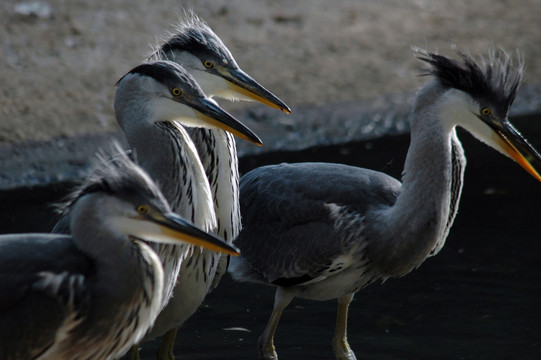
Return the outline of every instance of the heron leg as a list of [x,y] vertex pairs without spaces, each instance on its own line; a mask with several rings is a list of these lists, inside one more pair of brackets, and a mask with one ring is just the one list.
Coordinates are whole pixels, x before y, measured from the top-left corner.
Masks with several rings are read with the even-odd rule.
[[347,339],[347,325],[348,311],[349,305],[353,298],[353,293],[346,295],[338,298],[337,318],[336,321],[335,334],[333,340],[333,349],[337,360],[356,360],[356,356],[349,346]]
[[258,358],[262,360],[278,360],[278,356],[276,352],[273,339],[274,339],[275,332],[283,311],[289,304],[293,298],[293,295],[287,292],[281,287],[277,287],[275,298],[273,311],[263,333],[258,340]]
[[167,331],[163,336],[157,354],[157,360],[174,360],[175,358],[173,352],[173,350],[178,329],[174,328]]

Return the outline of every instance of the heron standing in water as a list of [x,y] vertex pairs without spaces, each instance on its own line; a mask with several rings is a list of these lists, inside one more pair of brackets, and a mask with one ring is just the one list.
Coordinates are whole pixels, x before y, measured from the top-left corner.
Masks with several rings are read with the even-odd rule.
[[[238,65],[228,49],[207,24],[193,13],[186,13],[175,32],[153,54],[152,59],[164,59],[176,62],[192,75],[207,96],[235,100],[254,100],[290,114],[289,107],[242,70]],[[217,227],[213,232],[230,244],[241,230],[239,203],[239,178],[237,152],[234,137],[229,133],[220,129],[188,128],[187,130],[196,147],[210,185],[217,219]],[[177,329],[197,310],[207,294],[217,283],[226,270],[228,257],[204,250],[193,255],[194,260],[183,262],[173,297],[158,318],[148,338],[164,335],[159,352],[159,359],[172,359]]]
[[466,161],[455,127],[462,127],[488,145],[513,159],[540,182],[541,157],[509,122],[508,113],[521,79],[522,67],[513,68],[510,57],[503,53],[478,62],[468,54],[459,53],[460,60],[454,60],[440,55],[419,51],[418,58],[430,66],[428,73],[432,78],[417,95],[410,119],[411,139],[401,182],[382,173],[362,168],[330,163],[309,163],[287,164],[260,167],[246,174],[240,181],[240,201],[244,228],[234,243],[242,250],[243,257],[231,259],[230,271],[235,279],[277,286],[273,313],[258,343],[259,358],[264,359],[277,359],[273,338],[282,312],[294,297],[316,300],[338,299],[338,308],[333,347],[336,359],[351,360],[356,358],[347,341],[346,329],[349,303],[358,290],[377,280],[403,276],[419,266],[428,257],[437,254],[443,246],[457,212]]
[[213,236],[206,233],[173,213],[157,186],[143,170],[137,166],[122,153],[118,153],[111,160],[98,162],[96,169],[72,195],[65,205],[65,212],[69,213],[71,236],[58,234],[18,234],[0,235],[0,358],[7,360],[40,359],[69,360],[112,359],[122,354],[133,344],[141,339],[153,323],[162,306],[164,278],[161,262],[148,243],[178,244],[182,241],[235,255],[235,249]]

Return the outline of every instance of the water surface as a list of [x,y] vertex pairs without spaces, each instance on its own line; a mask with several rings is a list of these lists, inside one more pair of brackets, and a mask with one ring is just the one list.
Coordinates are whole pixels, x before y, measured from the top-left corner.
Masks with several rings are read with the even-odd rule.
[[[541,185],[514,163],[461,133],[468,161],[464,191],[457,218],[444,248],[438,255],[429,259],[417,270],[400,279],[391,279],[383,284],[374,284],[358,292],[350,308],[349,325],[349,341],[359,359],[541,359],[541,337],[537,326],[541,323],[541,244]],[[185,360],[227,359],[256,359],[256,341],[264,327],[272,308],[274,289],[266,286],[234,282],[227,274],[217,289],[209,295],[201,309],[180,330],[174,354]],[[296,299],[285,311],[276,334],[275,342],[280,359],[333,359],[332,340],[336,306],[336,301],[318,302]],[[372,168],[399,177],[408,143],[407,135],[368,142],[312,149],[303,152],[270,154],[240,159],[242,172],[267,163],[307,161],[334,161]],[[14,191],[5,196],[1,212],[3,232],[47,231],[54,222],[50,210],[45,204],[57,201],[66,189],[61,187]],[[147,343],[142,350],[143,359],[153,359],[156,343]],[[19,220],[33,218],[29,224]]]

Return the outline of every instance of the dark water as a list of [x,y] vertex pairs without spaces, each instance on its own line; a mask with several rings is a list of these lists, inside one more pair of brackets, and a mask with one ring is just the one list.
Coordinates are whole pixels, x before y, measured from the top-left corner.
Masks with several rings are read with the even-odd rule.
[[[514,163],[461,133],[468,160],[464,190],[458,216],[445,246],[438,255],[427,260],[419,269],[400,279],[392,279],[383,284],[374,284],[358,293],[350,308],[349,325],[349,342],[359,359],[541,359],[541,336],[538,327],[541,322],[541,185]],[[272,308],[274,288],[233,282],[227,274],[218,288],[209,296],[199,312],[186,323],[179,333],[175,354],[185,360],[214,359],[256,359],[256,341],[262,331]],[[284,313],[275,340],[280,359],[333,359],[331,342],[334,326],[336,305],[335,301],[317,302],[295,299]],[[384,171],[396,177],[400,175],[409,137],[403,136],[362,143],[315,149],[294,153],[277,153],[241,159],[241,171],[268,163],[307,161],[330,161],[347,163]],[[2,232],[47,231],[54,222],[45,204],[56,201],[66,189],[59,187],[2,194]],[[143,359],[153,359],[156,343],[144,344]],[[33,217],[37,220],[24,224],[19,219]]]

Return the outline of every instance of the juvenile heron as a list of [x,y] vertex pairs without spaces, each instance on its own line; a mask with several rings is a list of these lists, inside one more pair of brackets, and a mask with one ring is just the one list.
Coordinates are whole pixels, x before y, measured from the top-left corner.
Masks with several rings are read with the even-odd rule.
[[[182,65],[194,78],[207,96],[223,98],[231,100],[255,100],[290,114],[288,106],[262,86],[240,68],[228,49],[221,40],[204,21],[191,12],[184,15],[175,31],[154,53],[153,58],[167,59]],[[241,228],[238,184],[239,178],[237,152],[234,137],[224,130],[191,128],[188,131],[196,147],[210,184],[218,225],[214,233],[229,243],[237,236]],[[177,329],[197,310],[207,294],[218,282],[227,267],[227,258],[214,253],[205,250],[200,254],[196,254],[198,261],[187,261],[183,263],[173,298],[162,312],[148,337],[152,338],[165,333],[160,349],[160,358],[171,358]],[[213,279],[212,283],[202,280]]]
[[66,206],[70,216],[71,235],[33,233],[0,235],[0,358],[7,360],[43,359],[111,359],[123,353],[133,344],[141,339],[152,324],[161,308],[164,282],[162,265],[157,255],[146,242],[177,244],[183,241],[232,254],[237,253],[231,246],[208,234],[173,213],[157,186],[144,171],[120,153],[109,161],[101,161],[96,169],[72,195]]
[[356,359],[346,337],[348,306],[355,292],[379,279],[403,276],[419,266],[427,257],[435,255],[443,246],[457,211],[466,160],[455,130],[457,126],[462,127],[490,146],[515,160],[540,182],[541,157],[508,121],[508,111],[515,97],[522,73],[522,65],[515,69],[508,55],[492,56],[480,62],[468,55],[459,52],[460,60],[453,60],[443,56],[419,51],[418,58],[429,65],[432,78],[417,95],[411,117],[411,140],[406,159],[402,183],[380,172],[338,164],[312,163],[284,164],[258,168],[245,175],[240,182],[240,201],[244,228],[234,243],[242,250],[243,258],[231,259],[230,271],[236,280],[256,282],[277,286],[274,308],[269,321],[258,343],[259,356],[263,359],[278,359],[272,340],[282,312],[294,297],[318,300],[338,299],[338,307],[333,349],[337,359]]
[[[194,80],[182,66],[169,61],[159,60],[140,65],[119,81],[115,101],[115,108],[118,121],[125,134],[131,148],[135,151],[138,163],[158,182],[166,198],[174,211],[192,221],[206,231],[214,231],[217,223],[214,209],[213,194],[197,151],[184,127],[196,127],[225,130],[260,145],[261,141],[254,133],[224,111],[212,100],[207,98]],[[198,306],[202,300],[200,294],[206,291],[213,279],[217,258],[208,256],[203,250],[193,249],[189,254],[185,262],[180,260],[186,255],[178,246],[160,245],[157,252],[164,265],[164,270],[169,269],[167,300],[174,293],[175,303],[184,302],[184,308],[191,309]],[[185,284],[196,283],[185,297],[180,291],[173,290],[179,271],[187,273],[177,281]],[[172,93],[175,89],[180,90],[179,94],[173,96],[174,102],[155,95],[162,93]],[[134,102],[133,94],[146,94],[150,90],[154,100],[150,102],[141,97]],[[190,268],[201,269],[199,273]]]

